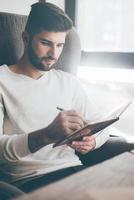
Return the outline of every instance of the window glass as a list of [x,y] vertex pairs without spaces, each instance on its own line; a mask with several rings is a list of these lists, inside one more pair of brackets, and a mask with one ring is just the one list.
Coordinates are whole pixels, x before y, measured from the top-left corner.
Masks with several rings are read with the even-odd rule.
[[76,13],[76,24],[78,32],[80,36],[82,45],[82,49],[85,51],[89,51],[122,52],[133,52],[134,50],[134,0],[100,0],[102,1],[94,0],[88,0],[80,1],[82,0],[77,0]]

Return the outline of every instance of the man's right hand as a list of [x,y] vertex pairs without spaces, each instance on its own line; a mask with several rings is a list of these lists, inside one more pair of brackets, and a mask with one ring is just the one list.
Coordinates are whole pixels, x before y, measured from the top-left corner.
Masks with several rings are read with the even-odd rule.
[[74,110],[67,110],[69,111],[64,111],[60,112],[54,120],[49,126],[45,128],[45,130],[44,134],[46,134],[48,138],[52,141],[52,143],[56,142],[63,137],[73,133],[75,131],[83,127],[84,127],[84,120],[80,115],[79,113]]
[[28,138],[28,142],[29,148],[32,153],[49,144],[57,142],[59,140],[65,136],[66,136],[83,127],[84,127],[84,119],[74,110],[67,110],[69,111],[64,111],[60,112],[52,122],[52,123],[45,128],[29,133]]

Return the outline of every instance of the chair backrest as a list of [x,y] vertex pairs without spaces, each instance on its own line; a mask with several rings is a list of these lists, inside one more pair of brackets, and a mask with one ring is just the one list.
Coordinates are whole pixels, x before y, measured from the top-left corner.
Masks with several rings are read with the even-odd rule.
[[[22,15],[0,12],[0,65],[5,64],[10,65],[16,63],[21,56],[23,52],[23,47],[24,49],[22,38],[22,32],[24,31],[26,22],[27,20],[27,16],[23,15]],[[55,68],[75,74],[76,74],[78,65],[79,65],[81,51],[80,44],[79,36],[78,35],[74,28],[69,32],[69,33],[66,39],[65,45],[62,53],[58,62],[56,63]]]

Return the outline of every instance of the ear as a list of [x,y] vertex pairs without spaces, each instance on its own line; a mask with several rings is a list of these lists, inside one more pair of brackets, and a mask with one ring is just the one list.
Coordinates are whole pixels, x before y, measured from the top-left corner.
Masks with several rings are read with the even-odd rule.
[[29,42],[29,36],[27,32],[23,32],[22,34],[22,38],[24,43],[24,46],[27,46]]

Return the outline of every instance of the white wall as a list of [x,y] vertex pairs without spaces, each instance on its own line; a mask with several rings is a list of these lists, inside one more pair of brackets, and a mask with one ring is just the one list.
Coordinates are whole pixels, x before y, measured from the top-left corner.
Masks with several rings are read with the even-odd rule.
[[11,13],[24,14],[28,14],[30,10],[30,5],[38,1],[36,0],[0,0],[0,12],[7,12]]
[[[38,0],[0,0],[0,12],[6,12],[11,13],[22,14],[27,15],[29,13],[31,4],[36,3],[34,2],[38,2]],[[64,9],[64,0],[49,0],[46,2],[50,2],[55,4]]]
[[57,5],[64,10],[65,5],[65,1],[63,0],[48,0],[46,1]]

